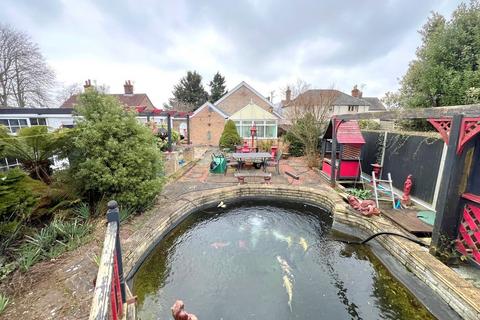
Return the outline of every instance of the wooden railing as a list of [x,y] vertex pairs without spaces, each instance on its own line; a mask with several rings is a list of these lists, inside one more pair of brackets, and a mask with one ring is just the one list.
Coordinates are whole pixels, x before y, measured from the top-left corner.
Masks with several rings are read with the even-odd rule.
[[120,226],[118,205],[116,201],[110,201],[108,204],[107,219],[108,223],[99,266],[89,319],[92,320],[105,320],[109,319],[116,320],[121,318],[123,313],[123,305],[126,301],[126,294],[123,273],[123,268],[119,232],[119,226]]

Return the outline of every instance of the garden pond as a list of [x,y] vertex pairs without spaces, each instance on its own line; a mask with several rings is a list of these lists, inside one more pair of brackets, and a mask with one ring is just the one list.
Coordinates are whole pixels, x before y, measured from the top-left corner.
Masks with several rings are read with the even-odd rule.
[[397,281],[372,253],[368,246],[350,245],[331,239],[332,216],[326,211],[316,206],[287,202],[255,201],[244,202],[198,211],[190,215],[169,233],[165,237],[146,259],[133,278],[133,292],[138,297],[137,314],[138,319],[171,319],[170,307],[178,299],[184,300],[187,311],[193,313],[200,319],[420,319],[435,319],[402,284]]

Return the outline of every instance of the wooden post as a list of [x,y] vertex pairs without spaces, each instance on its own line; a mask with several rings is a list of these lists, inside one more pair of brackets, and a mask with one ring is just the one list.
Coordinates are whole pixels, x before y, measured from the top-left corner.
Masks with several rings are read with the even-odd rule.
[[168,145],[168,151],[171,152],[172,150],[172,131],[171,116],[169,113],[167,116],[167,127]]
[[117,259],[118,272],[120,280],[120,286],[121,290],[122,302],[125,303],[126,301],[126,295],[125,282],[123,270],[123,264],[122,255],[119,232],[120,228],[120,221],[118,203],[114,200],[108,201],[107,222],[117,222],[117,230],[115,244],[115,250],[116,254],[115,255]]
[[331,172],[330,183],[331,187],[335,187],[336,185],[336,157],[337,151],[336,153],[337,146],[336,131],[336,127],[335,118],[331,118],[332,124],[332,145],[331,166]]
[[190,116],[191,115],[187,114],[187,141],[187,142],[189,146],[191,142],[190,139]]
[[465,152],[459,155],[457,153],[457,147],[461,130],[462,119],[463,115],[455,115],[453,118],[449,138],[448,147],[442,174],[442,181],[439,188],[437,201],[435,206],[436,210],[436,216],[432,234],[431,251],[433,253],[447,250],[450,245],[457,237],[461,212],[460,207],[461,202],[460,200],[461,194],[466,190],[462,190],[462,179],[464,179],[465,163]]

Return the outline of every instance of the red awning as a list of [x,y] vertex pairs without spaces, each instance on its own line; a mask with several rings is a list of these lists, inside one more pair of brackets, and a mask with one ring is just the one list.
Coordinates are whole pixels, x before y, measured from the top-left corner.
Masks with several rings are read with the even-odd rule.
[[357,121],[353,120],[340,122],[341,121],[336,119],[335,122],[337,130],[337,141],[342,144],[365,144],[365,141],[361,133],[361,131]]

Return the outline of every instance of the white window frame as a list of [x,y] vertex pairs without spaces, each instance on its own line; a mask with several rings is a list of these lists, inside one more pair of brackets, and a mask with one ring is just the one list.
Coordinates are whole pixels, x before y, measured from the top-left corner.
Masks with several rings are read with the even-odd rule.
[[[248,135],[244,136],[242,136],[241,131],[238,127],[246,127],[251,128],[252,124],[252,121],[254,121],[257,128],[257,134],[256,138],[260,140],[277,139],[278,137],[278,121],[276,120],[260,120],[256,119],[250,120],[234,120],[232,119],[234,122],[238,132],[241,138],[251,138],[250,131],[249,131]],[[265,136],[265,134],[267,126],[270,127],[274,127],[274,136],[270,137],[267,137],[263,136],[263,137],[258,136],[259,129],[258,131],[259,126],[263,126],[264,130],[263,131]],[[274,122],[274,124],[267,124],[267,122]],[[263,122],[263,124],[259,124],[259,122]]]
[[[30,127],[30,123],[29,118],[1,118],[0,120],[2,120],[7,121],[8,125],[5,125],[2,123],[0,123],[0,125],[4,125],[7,128],[9,133],[15,135],[16,135],[16,131],[14,132],[12,131],[12,127],[17,128],[18,128],[17,131],[22,128],[29,127]],[[13,125],[12,126],[11,121],[18,121],[19,125]],[[26,125],[20,125],[20,121],[22,120],[26,122]]]
[[0,163],[0,172],[3,171],[7,171],[10,169],[14,168],[18,166],[20,166],[20,164],[16,158],[15,159],[1,158],[5,160],[5,165],[2,163]]
[[358,112],[359,108],[359,106],[357,105],[349,105],[348,107],[348,111],[351,112]]

